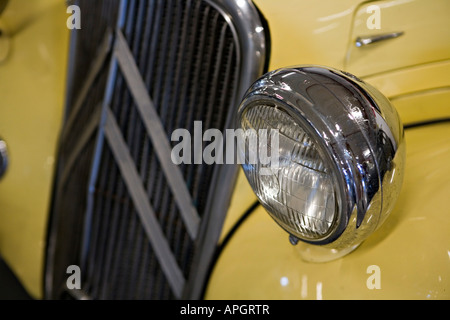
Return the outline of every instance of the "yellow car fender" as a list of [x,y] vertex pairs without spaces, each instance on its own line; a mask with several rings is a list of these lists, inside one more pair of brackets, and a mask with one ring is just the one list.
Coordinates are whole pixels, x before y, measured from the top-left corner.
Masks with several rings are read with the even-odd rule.
[[36,298],[42,297],[43,287],[44,254],[46,242],[47,224],[49,210],[58,136],[62,121],[66,78],[66,66],[69,31],[66,26],[67,15],[64,1],[56,0],[31,1],[27,0],[14,0],[9,2],[0,19],[5,34],[9,41],[9,50],[7,59],[0,64],[0,95],[1,99],[0,118],[0,135],[7,143],[9,158],[9,164],[5,175],[0,182],[0,253],[31,295]]

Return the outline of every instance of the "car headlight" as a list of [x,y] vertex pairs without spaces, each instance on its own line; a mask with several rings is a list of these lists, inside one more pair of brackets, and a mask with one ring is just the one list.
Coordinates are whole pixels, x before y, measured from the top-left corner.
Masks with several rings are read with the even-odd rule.
[[[245,96],[238,110],[238,126],[247,133],[245,143],[240,149],[245,174],[259,200],[274,220],[294,238],[310,243],[329,247],[337,250],[353,247],[359,244],[382,223],[392,209],[400,190],[403,174],[405,149],[403,135],[403,127],[396,111],[389,102],[379,91],[348,73],[325,67],[313,66],[302,66],[294,68],[280,69],[267,74],[254,83]],[[265,147],[267,154],[276,155],[273,162],[262,161],[259,153]],[[250,136],[247,131],[257,136],[257,148],[252,148]],[[268,132],[277,133],[263,139],[260,135]]]

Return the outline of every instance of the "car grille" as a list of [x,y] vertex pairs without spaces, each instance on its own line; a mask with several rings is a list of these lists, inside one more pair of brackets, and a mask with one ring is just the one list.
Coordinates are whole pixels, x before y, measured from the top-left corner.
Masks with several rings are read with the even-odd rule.
[[[47,265],[46,292],[48,297],[57,299],[65,297],[93,299],[170,299],[186,297],[186,285],[192,273],[193,262],[200,249],[200,232],[204,229],[213,193],[212,183],[218,176],[218,165],[192,164],[167,169],[166,162],[161,162],[161,143],[154,137],[163,132],[170,148],[177,143],[169,140],[174,129],[183,128],[193,132],[194,121],[202,121],[203,131],[212,128],[224,129],[232,126],[233,107],[239,99],[243,88],[251,83],[242,83],[240,77],[243,65],[243,54],[233,26],[214,2],[200,0],[146,1],[100,1],[81,0],[72,2],[82,8],[82,29],[75,32],[72,38],[70,76],[67,95],[66,118],[61,138],[50,229]],[[71,265],[81,266],[81,290],[67,290],[67,268]],[[156,111],[161,132],[151,126],[153,119],[145,113],[149,105]],[[149,95],[149,104],[135,88],[129,81],[138,81]],[[186,190],[193,208],[193,216],[183,204],[182,190]],[[223,197],[230,197],[231,187],[223,191]],[[170,172],[178,170],[182,181]],[[125,63],[127,55],[133,58],[133,63]],[[159,239],[168,246],[155,246]],[[198,227],[192,217],[198,217]],[[147,219],[147,215],[154,215],[154,219]],[[226,211],[225,206],[221,213],[222,218]],[[155,236],[160,230],[162,237]]]

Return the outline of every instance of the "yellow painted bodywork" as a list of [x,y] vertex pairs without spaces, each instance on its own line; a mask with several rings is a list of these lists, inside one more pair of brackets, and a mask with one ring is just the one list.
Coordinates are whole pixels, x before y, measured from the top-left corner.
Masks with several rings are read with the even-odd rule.
[[[337,260],[324,263],[310,263],[302,260],[298,251],[304,249],[304,245],[291,246],[287,235],[260,206],[240,228],[225,248],[213,272],[206,294],[206,299],[450,299],[450,210],[447,203],[450,189],[450,122],[411,129],[404,132],[407,147],[405,177],[401,193],[395,208],[386,222],[353,252]],[[351,72],[373,85],[386,95],[396,107],[405,124],[450,117],[450,49],[448,40],[450,27],[450,3],[446,1],[420,1],[408,0],[386,1],[322,1],[318,2],[287,0],[283,1],[257,0],[255,2],[268,21],[272,39],[272,52],[270,70],[300,64],[315,64],[326,65]],[[241,171],[223,230],[222,238],[256,198]],[[404,36],[364,48],[355,48],[355,37],[394,31],[406,31]],[[381,6],[381,30],[364,30],[362,23],[370,16],[364,9],[373,3]],[[381,289],[370,289],[375,274],[379,275]],[[424,36],[424,41],[416,42]]]
[[375,86],[385,94],[396,108],[401,116],[403,122],[407,124],[440,118],[450,117],[450,60],[446,60],[397,70],[387,73],[366,77],[365,80]]
[[[344,69],[361,77],[416,65],[425,64],[430,62],[450,59],[450,24],[449,20],[450,8],[450,2],[446,0],[384,0],[361,3],[354,13],[352,27],[348,49],[345,58]],[[358,48],[354,45],[356,37],[390,33],[392,32],[404,32],[402,36],[365,47]],[[373,5],[378,5],[380,12],[380,29],[368,29],[367,24],[372,22],[369,18],[372,14],[366,11]]]
[[68,42],[67,15],[64,0],[11,0],[0,20],[10,38],[10,51],[6,60],[0,64],[0,136],[7,142],[10,158],[10,164],[6,174],[0,182],[0,252],[2,256],[32,296],[38,298],[42,297],[44,257],[46,234],[57,141],[62,119],[66,78],[66,66]]

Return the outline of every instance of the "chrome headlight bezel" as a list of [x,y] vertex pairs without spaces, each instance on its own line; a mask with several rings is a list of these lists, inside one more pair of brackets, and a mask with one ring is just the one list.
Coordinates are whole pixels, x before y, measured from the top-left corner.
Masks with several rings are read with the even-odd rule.
[[280,69],[267,74],[255,82],[247,92],[238,110],[238,127],[241,127],[241,119],[248,108],[260,104],[273,105],[289,114],[313,139],[324,152],[337,178],[336,198],[339,209],[334,225],[326,235],[313,239],[300,234],[294,234],[281,224],[284,229],[294,236],[309,243],[321,245],[330,245],[334,248],[344,248],[360,243],[382,223],[391,210],[399,193],[403,178],[405,148],[402,125],[398,114],[388,100],[376,89],[350,74],[327,67],[309,65],[292,68]]
[[9,160],[7,146],[6,142],[0,138],[0,179],[2,178],[7,170],[7,168],[9,164]]

